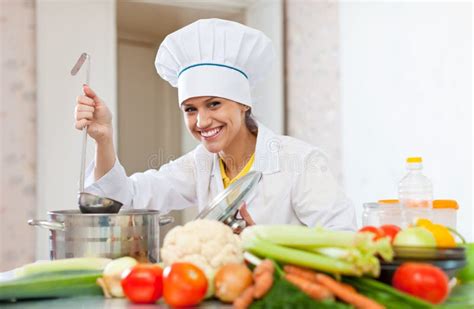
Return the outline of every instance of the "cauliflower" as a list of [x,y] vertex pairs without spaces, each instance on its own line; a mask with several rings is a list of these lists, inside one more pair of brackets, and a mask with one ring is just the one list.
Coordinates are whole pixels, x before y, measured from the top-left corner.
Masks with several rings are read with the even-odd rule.
[[161,253],[162,260],[165,266],[170,265],[175,262],[190,262],[201,268],[205,272],[208,277],[212,277],[215,272],[223,265],[231,263],[243,263],[244,260],[240,237],[234,234],[230,227],[218,221],[206,220],[196,220],[188,223],[183,226],[178,226],[169,231],[165,237]]

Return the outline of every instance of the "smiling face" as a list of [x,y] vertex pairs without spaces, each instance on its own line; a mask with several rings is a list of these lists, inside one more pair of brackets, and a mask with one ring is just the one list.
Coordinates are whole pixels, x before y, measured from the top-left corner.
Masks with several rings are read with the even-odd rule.
[[248,130],[245,124],[245,113],[248,107],[227,99],[216,97],[194,97],[185,101],[181,106],[188,131],[205,146],[207,150],[213,153],[224,151],[236,140],[236,137],[245,135]]

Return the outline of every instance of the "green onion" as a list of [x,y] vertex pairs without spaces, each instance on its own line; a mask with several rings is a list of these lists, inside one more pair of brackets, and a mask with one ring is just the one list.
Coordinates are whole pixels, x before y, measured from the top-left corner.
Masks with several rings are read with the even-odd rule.
[[365,278],[343,277],[343,282],[347,283],[356,288],[358,292],[374,300],[384,304],[389,309],[416,309],[432,308],[436,307],[427,302],[402,292],[388,285],[369,278]]

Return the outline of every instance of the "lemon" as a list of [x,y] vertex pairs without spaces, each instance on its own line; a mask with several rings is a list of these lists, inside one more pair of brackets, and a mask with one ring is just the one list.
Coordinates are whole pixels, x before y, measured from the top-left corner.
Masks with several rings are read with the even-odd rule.
[[440,224],[436,224],[425,218],[420,218],[422,219],[418,219],[416,225],[420,227],[424,227],[432,233],[435,238],[437,247],[442,247],[446,248],[455,247],[456,243],[454,238],[448,229],[444,226]]

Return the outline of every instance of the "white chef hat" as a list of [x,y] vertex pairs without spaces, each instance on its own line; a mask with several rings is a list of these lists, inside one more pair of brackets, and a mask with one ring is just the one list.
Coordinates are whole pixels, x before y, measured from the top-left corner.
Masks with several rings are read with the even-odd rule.
[[270,68],[274,58],[274,50],[270,39],[260,31],[235,22],[218,19],[201,19],[168,35],[159,47],[155,61],[155,66],[159,75],[174,87],[178,87],[179,104],[192,97],[205,96],[212,96],[221,97],[241,103],[252,107],[251,89],[265,74]]

